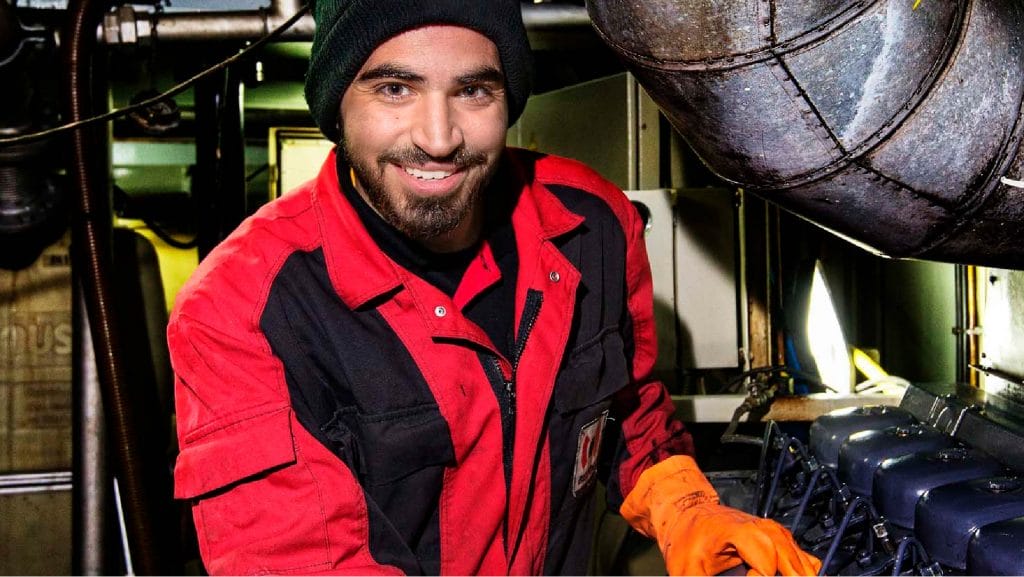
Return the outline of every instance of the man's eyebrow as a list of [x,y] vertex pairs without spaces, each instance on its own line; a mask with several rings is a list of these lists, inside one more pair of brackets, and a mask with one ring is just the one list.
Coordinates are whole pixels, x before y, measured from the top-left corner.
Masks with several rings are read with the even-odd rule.
[[498,69],[492,66],[484,65],[479,68],[457,78],[458,83],[462,84],[485,83],[492,83],[503,84],[505,80],[503,73]]
[[402,80],[410,82],[421,82],[425,80],[422,76],[411,71],[406,68],[387,63],[362,72],[356,79],[357,82],[369,81],[381,79],[391,79]]

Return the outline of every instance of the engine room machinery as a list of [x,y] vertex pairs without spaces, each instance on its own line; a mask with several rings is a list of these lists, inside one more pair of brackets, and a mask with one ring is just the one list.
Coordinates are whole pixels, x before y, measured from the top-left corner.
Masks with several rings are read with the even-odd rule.
[[758,472],[736,484],[728,474],[713,478],[724,498],[734,506],[776,520],[792,530],[801,547],[823,559],[822,575],[1019,575],[1024,567],[1020,552],[1024,538],[1024,424],[1018,403],[963,387],[913,385],[907,390],[897,407],[864,406],[841,409],[815,419],[805,440],[784,432],[774,421],[767,424]]

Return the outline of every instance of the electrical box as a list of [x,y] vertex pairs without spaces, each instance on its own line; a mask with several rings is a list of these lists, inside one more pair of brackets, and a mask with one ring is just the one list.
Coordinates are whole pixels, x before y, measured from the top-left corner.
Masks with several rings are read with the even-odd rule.
[[305,182],[317,176],[334,143],[324,138],[318,129],[312,128],[275,127],[270,129],[268,144],[268,163],[270,167],[270,199],[276,198]]

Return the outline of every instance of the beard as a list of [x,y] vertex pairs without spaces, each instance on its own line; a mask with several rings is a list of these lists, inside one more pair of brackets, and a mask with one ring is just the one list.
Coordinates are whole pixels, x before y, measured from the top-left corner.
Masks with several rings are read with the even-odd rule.
[[390,150],[383,153],[376,159],[376,166],[356,160],[343,139],[339,147],[363,188],[369,203],[384,220],[414,241],[423,242],[435,239],[454,230],[473,213],[477,206],[483,189],[488,185],[498,165],[490,166],[476,181],[468,179],[458,188],[446,195],[424,198],[406,193],[400,189],[390,191],[384,179],[386,165],[417,166],[435,160],[452,164],[458,169],[467,169],[474,166],[484,166],[488,163],[486,155],[469,151],[463,147],[443,159],[436,159],[417,148]]

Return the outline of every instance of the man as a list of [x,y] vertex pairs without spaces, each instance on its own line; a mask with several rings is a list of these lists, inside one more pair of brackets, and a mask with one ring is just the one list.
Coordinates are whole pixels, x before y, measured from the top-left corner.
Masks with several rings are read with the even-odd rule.
[[177,497],[192,500],[202,556],[210,573],[361,573],[495,574],[584,573],[591,552],[593,488],[599,476],[607,483],[609,501],[638,529],[659,540],[672,572],[717,572],[744,562],[762,574],[815,572],[817,561],[798,550],[784,528],[722,506],[691,458],[692,445],[663,386],[649,378],[655,354],[651,283],[640,222],[623,193],[578,162],[504,148],[507,127],[519,117],[529,92],[530,54],[517,0],[322,1],[315,8],[317,27],[305,90],[312,115],[326,136],[339,143],[316,179],[261,209],[206,258],[179,296],[169,329],[176,384],[180,453],[175,472]]

